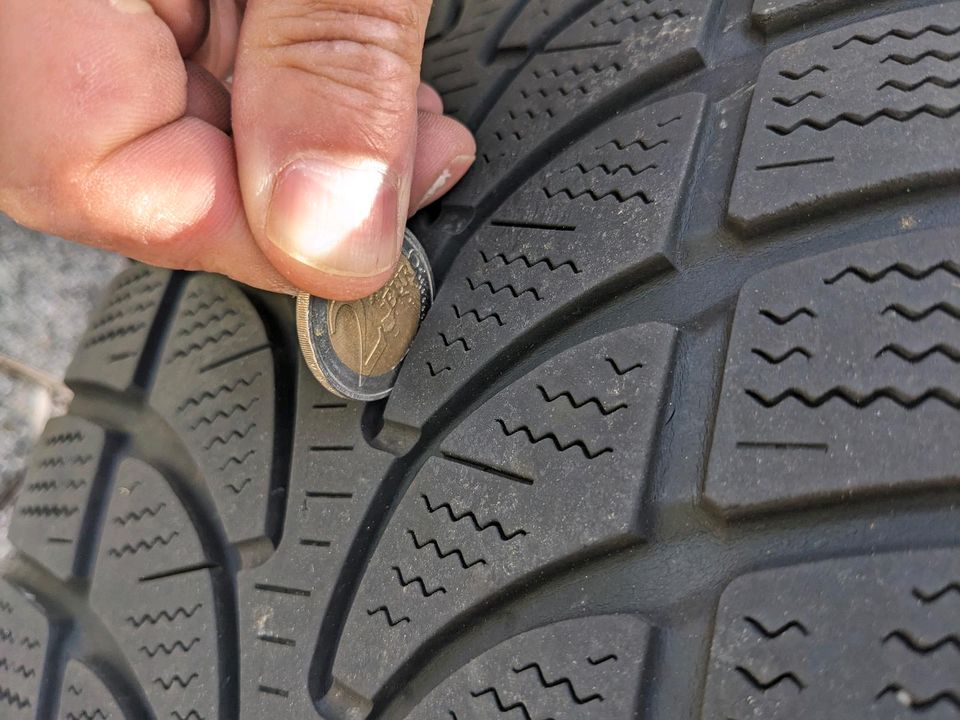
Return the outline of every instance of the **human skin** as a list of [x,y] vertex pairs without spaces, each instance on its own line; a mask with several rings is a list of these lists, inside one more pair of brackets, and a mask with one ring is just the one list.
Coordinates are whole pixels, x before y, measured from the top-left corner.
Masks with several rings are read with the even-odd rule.
[[159,266],[221,273],[252,286],[287,293],[301,289],[330,299],[351,300],[374,292],[393,274],[407,217],[447,192],[469,168],[477,150],[469,130],[444,114],[439,95],[419,80],[422,49],[431,0],[50,0],[3,0],[0,4],[0,210],[26,226],[110,250]]

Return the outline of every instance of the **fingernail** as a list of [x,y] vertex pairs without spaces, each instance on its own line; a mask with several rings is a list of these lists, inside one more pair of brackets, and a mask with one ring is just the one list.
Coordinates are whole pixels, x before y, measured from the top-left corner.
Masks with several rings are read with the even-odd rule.
[[302,159],[286,167],[278,178],[269,209],[266,233],[269,241],[300,262],[332,275],[363,277],[376,275],[392,269],[397,261],[401,240],[398,185],[384,164],[369,161],[350,166],[319,159]]
[[420,209],[428,205],[438,198],[444,189],[450,184],[451,180],[455,178],[459,179],[472,166],[476,159],[474,155],[462,155],[454,158],[451,162],[436,179],[418,203],[416,207]]

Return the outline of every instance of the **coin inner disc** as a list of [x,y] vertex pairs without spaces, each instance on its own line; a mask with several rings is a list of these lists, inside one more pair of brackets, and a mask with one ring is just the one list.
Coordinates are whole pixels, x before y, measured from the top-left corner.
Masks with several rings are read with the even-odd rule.
[[387,373],[400,363],[413,340],[418,328],[421,311],[420,291],[415,273],[406,256],[402,256],[394,276],[382,289],[370,296],[351,302],[330,302],[328,306],[327,323],[331,346],[338,357],[349,369],[361,376],[373,377]]

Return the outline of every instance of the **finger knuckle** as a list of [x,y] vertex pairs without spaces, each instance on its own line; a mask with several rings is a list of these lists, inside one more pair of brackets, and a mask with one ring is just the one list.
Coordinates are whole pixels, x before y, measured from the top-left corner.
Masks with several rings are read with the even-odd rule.
[[346,99],[338,97],[338,102],[348,102],[351,95],[368,111],[392,113],[407,109],[406,102],[396,105],[396,99],[418,83],[423,21],[421,3],[408,0],[284,0],[270,3],[263,19],[265,28],[261,31],[262,46],[271,55],[273,66],[309,73],[322,84],[338,86],[338,94],[348,90]]
[[424,20],[420,0],[266,0],[263,12],[263,20],[268,26],[264,39],[268,44],[283,45],[310,44],[338,39],[376,46],[414,64],[418,61],[420,37]]

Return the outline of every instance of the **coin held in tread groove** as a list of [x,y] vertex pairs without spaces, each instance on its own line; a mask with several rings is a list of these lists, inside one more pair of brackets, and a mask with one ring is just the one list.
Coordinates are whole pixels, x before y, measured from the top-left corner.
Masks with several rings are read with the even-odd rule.
[[340,397],[363,401],[371,401],[387,397],[393,388],[402,362],[433,300],[434,288],[432,273],[425,251],[412,233],[407,229],[403,242],[400,261],[394,276],[384,287],[370,296],[351,302],[329,301],[303,292],[297,298],[297,327],[300,346],[308,367],[319,382],[327,389]]

